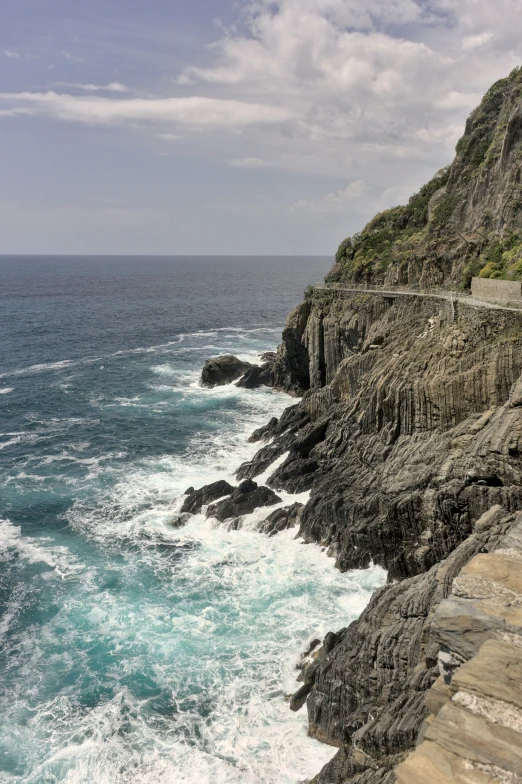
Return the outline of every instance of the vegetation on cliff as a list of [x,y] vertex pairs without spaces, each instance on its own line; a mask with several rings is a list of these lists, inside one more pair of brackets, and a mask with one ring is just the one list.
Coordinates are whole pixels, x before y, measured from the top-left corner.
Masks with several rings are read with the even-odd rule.
[[419,284],[424,285],[457,285],[467,289],[473,276],[507,279],[522,279],[522,68],[517,68],[507,77],[497,82],[488,90],[479,106],[468,119],[464,134],[456,145],[456,157],[450,166],[440,171],[404,205],[387,210],[375,216],[360,233],[346,239],[340,245],[336,255],[336,263],[329,275],[329,280],[350,280],[356,282]]

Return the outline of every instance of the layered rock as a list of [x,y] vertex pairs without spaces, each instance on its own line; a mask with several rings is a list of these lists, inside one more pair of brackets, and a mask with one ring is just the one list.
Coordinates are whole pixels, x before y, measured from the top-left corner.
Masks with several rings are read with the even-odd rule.
[[[301,344],[308,358],[308,389],[301,388],[302,400],[268,428],[262,437],[272,439],[241,471],[253,476],[266,469],[267,459],[289,452],[267,481],[272,488],[294,492],[310,488],[310,499],[301,512],[299,533],[307,541],[324,544],[340,569],[366,567],[372,562],[382,564],[398,582],[378,591],[356,625],[330,634],[312,664],[304,670],[302,684],[290,702],[294,710],[307,704],[310,735],[341,749],[314,781],[318,784],[392,784],[395,766],[414,745],[427,712],[423,697],[438,675],[440,646],[434,610],[445,603],[453,578],[473,555],[496,546],[522,506],[522,314],[460,305],[430,297],[392,296],[377,294],[352,295],[328,291],[312,294],[307,301],[308,317],[301,322]],[[291,371],[293,360],[283,344],[278,355]],[[301,353],[294,383],[302,376]]]
[[309,312],[301,337],[302,347],[314,345],[314,353],[307,353],[313,386],[291,410],[292,428],[272,426],[272,441],[239,470],[239,477],[253,477],[265,471],[271,460],[288,452],[287,457],[268,479],[270,487],[295,492],[311,489],[311,497],[302,514],[300,533],[305,539],[326,545],[340,569],[366,567],[372,560],[388,569],[391,577],[402,578],[423,572],[449,554],[470,532],[472,524],[488,507],[500,502],[508,511],[522,507],[522,409],[509,399],[511,388],[522,372],[522,314],[462,306],[455,313],[445,300],[373,294],[352,296],[324,291],[309,301]]
[[438,646],[442,673],[426,696],[424,703],[428,716],[420,735],[421,745],[395,770],[396,784],[464,784],[494,782],[516,782],[522,779],[522,521],[520,515],[516,524],[494,552],[478,554],[464,567],[454,581],[451,595],[437,607],[430,629],[433,640]]
[[258,486],[253,480],[245,480],[236,488],[232,492],[229,496],[207,507],[207,516],[215,518],[222,522],[228,520],[232,520],[236,521],[236,526],[239,518],[252,512],[259,507],[267,507],[280,503],[282,499],[273,492],[269,487],[263,486]]
[[[480,518],[473,533],[446,559],[426,573],[380,589],[359,619],[350,626],[325,640],[325,645],[314,663],[309,688],[308,708],[311,736],[342,748],[314,780],[314,784],[360,784],[394,781],[393,768],[414,745],[421,727],[429,712],[425,691],[438,679],[441,661],[464,661],[459,645],[459,633],[455,631],[452,643],[441,639],[441,628],[450,630],[443,621],[452,586],[459,585],[462,578],[481,553],[509,545],[509,531],[522,531],[522,516],[509,515],[500,507],[495,507]],[[482,639],[477,632],[472,645],[470,639],[467,658],[475,654]],[[491,618],[488,630],[490,637],[498,633],[498,624]],[[466,619],[461,617],[461,628],[466,626]]]
[[233,492],[234,487],[224,480],[219,480],[196,490],[192,487],[185,492],[186,497],[181,508],[181,513],[197,514],[201,512],[202,507],[229,495]]
[[[516,656],[491,646],[519,633],[519,585],[514,586],[510,572],[520,568],[520,524],[514,515],[522,506],[522,314],[429,296],[312,288],[287,320],[281,345],[262,368],[249,369],[240,383],[252,387],[265,382],[302,399],[253,435],[251,441],[264,442],[254,458],[239,468],[237,479],[251,481],[278,460],[266,484],[274,491],[311,492],[303,509],[276,510],[261,524],[269,535],[297,521],[304,541],[321,543],[342,570],[380,564],[388,570],[391,584],[377,592],[359,620],[346,629],[331,631],[302,667],[301,684],[289,704],[296,711],[307,705],[310,735],[340,749],[314,780],[315,784],[393,784],[396,764],[404,760],[423,732],[429,745],[419,768],[398,768],[408,784],[422,770],[417,781],[443,781],[449,766],[461,774],[468,762],[477,778],[454,778],[466,782],[487,780],[518,781],[517,759],[475,757],[466,760],[455,744],[449,749],[449,733],[432,719],[429,727],[423,723],[436,702],[456,734],[460,722],[481,732],[473,705],[502,698],[492,692],[468,693],[457,706],[450,684],[462,692],[467,663],[486,641],[486,663],[495,653],[511,667]],[[341,244],[329,281],[467,287],[472,275],[512,278],[522,276],[522,70],[493,86],[469,120],[452,166],[441,171],[404,206],[378,215],[363,231]],[[444,678],[430,691],[442,667]],[[225,498],[221,516],[231,511]]]

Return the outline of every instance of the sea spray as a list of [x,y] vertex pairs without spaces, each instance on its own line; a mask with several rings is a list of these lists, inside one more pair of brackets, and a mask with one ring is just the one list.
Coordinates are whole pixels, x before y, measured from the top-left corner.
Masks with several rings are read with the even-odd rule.
[[[238,326],[254,300],[255,288],[248,282],[226,314],[233,328],[219,323],[222,305],[214,306],[215,329],[193,329],[186,313],[184,327],[173,334],[169,321],[175,292],[160,279],[149,315],[163,314],[149,343],[144,338],[140,286],[127,285],[125,301],[117,288],[98,302],[83,298],[80,279],[73,289],[78,331],[55,332],[55,344],[32,354],[14,331],[9,349],[12,366],[5,375],[1,445],[0,601],[3,609],[0,624],[0,781],[30,784],[219,783],[283,784],[304,780],[330,758],[334,750],[307,738],[305,710],[292,714],[284,697],[295,689],[296,662],[310,639],[347,624],[357,616],[385,574],[379,569],[340,575],[320,547],[296,541],[294,529],[270,538],[255,532],[256,522],[271,510],[256,510],[236,532],[198,514],[181,530],[171,527],[184,490],[222,477],[234,481],[234,470],[257,449],[246,437],[293,400],[272,390],[247,391],[232,385],[209,391],[198,386],[199,371],[209,354],[232,352],[252,359],[275,346],[293,294],[279,306],[277,326],[268,299],[264,324]],[[68,323],[71,301],[47,306],[39,299],[43,323]],[[208,280],[198,301],[183,293],[194,312],[205,312]],[[90,347],[83,357],[70,352],[83,342]],[[284,503],[307,499],[280,493]],[[79,317],[86,304],[97,318]],[[295,289],[300,267],[287,285]]]

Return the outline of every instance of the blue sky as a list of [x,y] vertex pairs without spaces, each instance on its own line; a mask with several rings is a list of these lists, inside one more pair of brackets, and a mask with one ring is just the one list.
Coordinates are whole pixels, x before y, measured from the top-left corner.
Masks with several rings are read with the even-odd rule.
[[332,254],[341,238],[356,231],[380,209],[402,202],[440,167],[450,161],[466,117],[492,82],[522,62],[522,5],[516,0],[344,0],[103,0],[3,0],[0,39],[0,157],[3,173],[0,196],[0,253]]

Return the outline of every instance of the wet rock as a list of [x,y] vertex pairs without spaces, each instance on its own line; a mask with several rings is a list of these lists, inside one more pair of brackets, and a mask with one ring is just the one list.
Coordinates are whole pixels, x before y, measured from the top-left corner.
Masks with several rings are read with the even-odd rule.
[[231,355],[223,355],[215,358],[211,358],[206,361],[202,371],[201,380],[201,384],[206,387],[213,387],[231,383],[239,378],[253,367],[251,363],[242,361],[238,357]]
[[187,524],[191,516],[189,513],[184,513],[182,514],[176,514],[167,524],[174,528],[178,528],[182,527]]
[[295,527],[299,523],[301,512],[303,508],[303,504],[297,502],[290,506],[278,509],[273,512],[259,525],[258,530],[262,533],[272,536],[283,530]]
[[262,365],[263,366],[254,365],[241,377],[237,384],[237,386],[249,389],[254,389],[264,385],[265,386],[272,386],[271,366],[268,362]]
[[281,502],[281,498],[274,493],[269,487],[263,486],[258,486],[253,480],[245,480],[231,493],[229,497],[210,505],[207,510],[207,517],[214,517],[223,522],[231,518],[237,518],[250,513],[259,507],[270,506]]
[[265,440],[269,440],[275,434],[278,423],[278,417],[272,417],[267,424],[259,428],[252,433],[248,440],[251,443],[255,443],[259,441]]
[[196,514],[200,513],[203,506],[226,496],[233,492],[234,487],[224,480],[219,480],[196,490],[191,487],[186,492],[187,497],[184,502],[181,508],[181,514],[185,513]]

